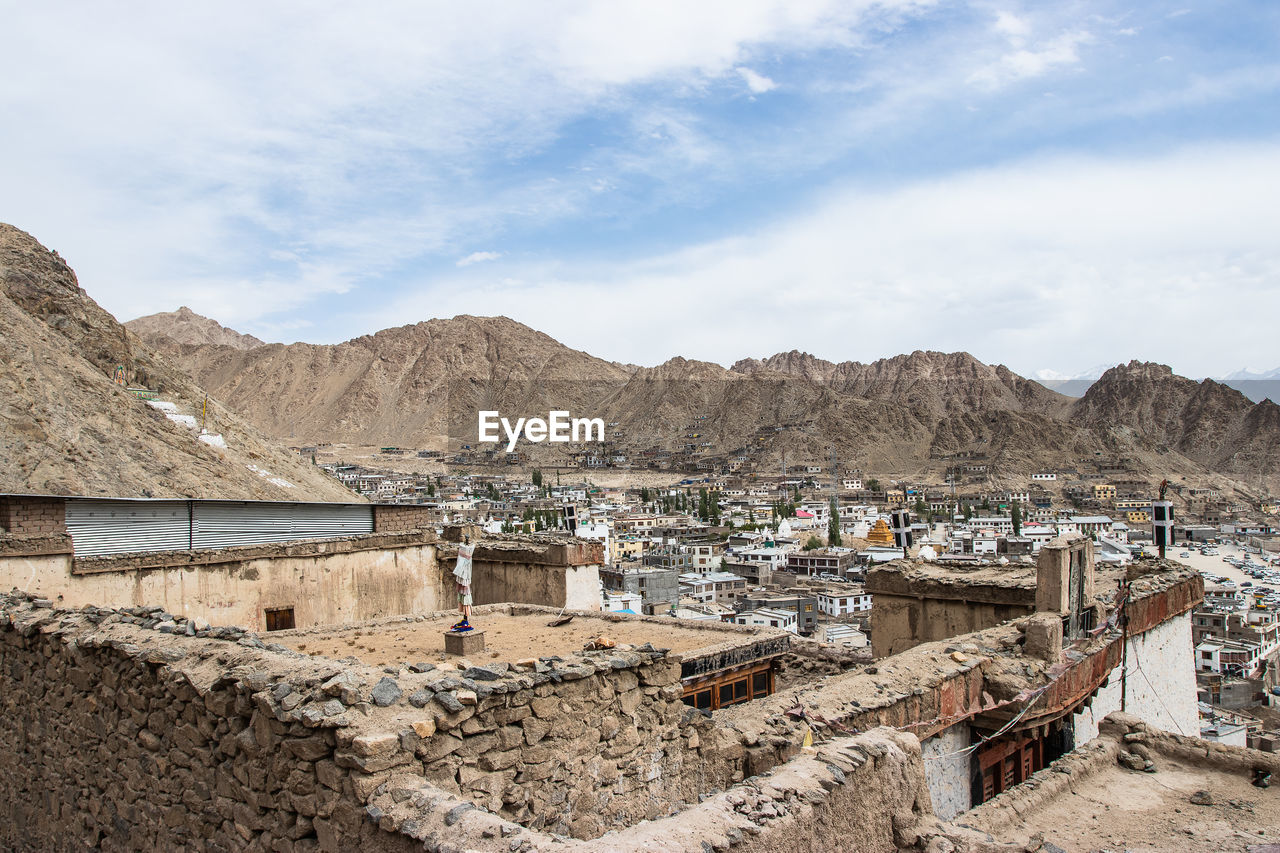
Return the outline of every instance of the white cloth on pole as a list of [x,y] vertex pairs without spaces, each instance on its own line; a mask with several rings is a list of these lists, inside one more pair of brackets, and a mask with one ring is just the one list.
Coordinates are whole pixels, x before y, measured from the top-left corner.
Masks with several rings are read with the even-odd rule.
[[475,546],[471,544],[461,544],[458,549],[458,557],[453,573],[457,584],[466,587],[471,587],[472,577],[473,554]]

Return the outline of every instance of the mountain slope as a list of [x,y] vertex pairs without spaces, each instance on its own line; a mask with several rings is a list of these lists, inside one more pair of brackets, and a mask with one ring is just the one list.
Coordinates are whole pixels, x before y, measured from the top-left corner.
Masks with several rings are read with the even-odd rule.
[[166,312],[144,316],[123,324],[150,346],[164,346],[172,343],[194,345],[216,345],[227,346],[237,349],[249,349],[264,345],[263,341],[251,335],[242,334],[223,326],[216,321],[195,313],[188,307],[182,306],[175,312]]
[[1273,476],[1280,467],[1280,407],[1268,400],[1256,404],[1236,390],[1209,378],[1199,382],[1176,375],[1165,365],[1135,361],[1107,370],[1071,408],[1070,418],[1100,431],[1127,428],[1156,443],[1158,449],[1172,449],[1208,468],[1248,479]]
[[210,400],[207,421],[211,431],[224,435],[228,448],[220,449],[197,440],[195,431],[172,420],[111,381],[118,365],[127,368],[135,382],[157,391],[181,412],[198,415],[205,397],[203,390],[147,347],[81,291],[74,273],[60,257],[14,226],[0,223],[0,362],[6,366],[0,373],[0,487],[1,491],[134,497],[197,497],[239,499],[361,500],[319,470],[281,449],[216,402]]
[[469,411],[472,420],[478,408],[546,410],[551,407],[583,408],[601,393],[592,386],[625,382],[630,370],[571,349],[544,334],[503,317],[483,318],[464,315],[385,330],[335,345],[273,344],[244,351],[218,346],[181,346],[170,350],[172,357],[221,399],[271,434],[303,440],[418,446],[445,434],[449,415]]

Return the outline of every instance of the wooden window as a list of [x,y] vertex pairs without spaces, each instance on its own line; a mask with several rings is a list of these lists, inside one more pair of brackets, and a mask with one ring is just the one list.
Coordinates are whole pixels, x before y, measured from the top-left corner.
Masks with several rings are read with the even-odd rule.
[[265,609],[265,622],[267,631],[287,630],[295,628],[295,616],[293,607],[285,608],[271,608]]

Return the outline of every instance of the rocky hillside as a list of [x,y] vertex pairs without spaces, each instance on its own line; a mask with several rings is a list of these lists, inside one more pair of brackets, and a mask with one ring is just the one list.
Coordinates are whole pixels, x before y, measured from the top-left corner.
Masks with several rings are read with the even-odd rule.
[[[206,422],[209,433],[221,434],[225,449],[198,439],[197,429],[187,425],[200,416],[206,393],[192,379],[153,351],[85,294],[67,263],[20,229],[0,223],[0,392],[0,491],[138,497],[184,497],[353,501],[360,499],[311,465],[276,444],[215,401],[209,400]],[[130,382],[157,391],[161,399],[172,404],[169,414],[144,402],[112,380],[120,367]]]
[[1098,430],[1130,430],[1154,445],[1157,451],[1174,450],[1212,470],[1231,473],[1254,483],[1259,475],[1273,475],[1280,466],[1280,407],[1268,399],[1255,404],[1239,391],[1209,378],[1199,382],[1176,375],[1165,365],[1135,361],[1107,370],[1069,410],[1070,419]]
[[165,312],[144,316],[128,322],[124,325],[150,346],[168,346],[173,344],[226,346],[236,349],[249,349],[264,345],[263,341],[251,335],[242,334],[226,327],[214,320],[197,314],[184,305],[174,312]]

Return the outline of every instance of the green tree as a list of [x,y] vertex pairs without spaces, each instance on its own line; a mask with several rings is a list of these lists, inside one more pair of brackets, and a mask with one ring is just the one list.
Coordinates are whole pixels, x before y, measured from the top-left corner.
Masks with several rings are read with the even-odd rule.
[[803,548],[803,550],[810,551],[821,548],[822,546],[821,540],[815,535],[810,535]]
[[435,483],[429,481],[427,485],[427,495],[430,497],[434,497],[436,494],[436,488]]
[[974,514],[972,506],[970,504],[966,503],[963,508],[963,513],[965,521],[971,520]]
[[840,524],[838,503],[837,498],[833,497],[830,499],[829,510],[828,544],[832,546],[840,546],[842,542],[840,530]]
[[642,487],[640,493],[640,499],[642,504],[646,504],[650,502],[651,498],[650,490],[646,487]]
[[1011,511],[1011,522],[1014,536],[1020,536],[1022,525],[1022,515],[1019,501],[1013,501]]
[[881,485],[878,479],[872,478],[866,482],[866,487],[869,491],[878,492],[881,490]]
[[543,475],[540,469],[534,469],[532,472],[532,483],[535,487],[540,488],[543,486]]

